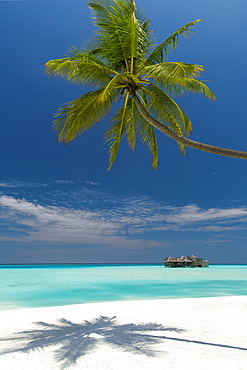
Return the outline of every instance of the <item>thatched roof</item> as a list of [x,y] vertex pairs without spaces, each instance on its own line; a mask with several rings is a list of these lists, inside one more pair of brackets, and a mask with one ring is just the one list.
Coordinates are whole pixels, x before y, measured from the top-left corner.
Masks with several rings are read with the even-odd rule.
[[162,262],[181,262],[179,263],[187,262],[191,263],[192,261],[186,257],[182,255],[183,256],[177,257],[179,258],[174,258],[170,256],[163,260]]
[[179,258],[174,258],[170,256],[163,260],[162,262],[164,262],[165,266],[176,267],[208,267],[208,261],[201,258],[197,258],[197,257],[193,255],[186,257],[182,255],[183,256],[177,257]]
[[161,262],[177,262],[177,258],[174,258],[170,256],[168,257]]
[[187,257],[189,258],[189,259],[194,262],[196,261],[197,257],[193,255]]
[[191,262],[191,260],[182,255],[182,257],[181,255],[178,259],[177,257],[177,262]]

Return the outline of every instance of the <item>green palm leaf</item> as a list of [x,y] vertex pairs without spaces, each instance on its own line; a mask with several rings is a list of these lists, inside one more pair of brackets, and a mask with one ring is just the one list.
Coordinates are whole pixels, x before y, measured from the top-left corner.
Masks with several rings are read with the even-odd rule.
[[71,82],[78,84],[88,84],[94,86],[107,83],[111,78],[113,76],[117,74],[117,72],[99,60],[91,53],[83,52],[78,49],[74,47],[70,52],[69,56],[65,58],[52,60],[48,61],[46,64],[45,72],[50,75],[56,75],[62,77]]
[[126,73],[122,73],[115,76],[105,85],[105,87],[100,95],[98,99],[99,102],[104,102],[104,101],[109,99],[112,95],[117,93],[117,91],[116,90],[125,89],[125,92],[128,91],[124,88],[129,85],[129,86],[133,86],[133,89],[136,86],[140,86],[140,81],[134,75],[130,75],[127,71]]
[[136,122],[138,121],[138,117],[137,117],[139,112],[137,110],[134,102],[132,98],[128,103],[129,103],[128,108],[128,114],[126,122],[126,129],[127,141],[132,151],[134,151],[136,146]]
[[156,139],[153,127],[146,121],[142,117],[136,107],[133,100],[129,98],[129,96],[127,93],[123,107],[119,108],[116,114],[113,119],[110,127],[105,135],[105,140],[109,145],[109,165],[108,170],[111,168],[116,158],[120,145],[121,140],[123,136],[126,136],[128,144],[133,151],[136,145],[136,135],[138,134],[142,143],[147,145],[153,156],[152,166],[156,169],[158,164],[158,151]]
[[187,24],[180,28],[169,37],[162,43],[154,49],[154,50],[147,59],[146,61],[146,65],[151,65],[157,63],[162,63],[167,57],[170,51],[174,51],[175,49],[178,45],[178,38],[180,34],[184,36],[185,38],[189,38],[191,34],[193,34],[191,27],[192,27],[202,19],[200,19],[195,21]]
[[171,94],[174,96],[180,96],[189,92],[197,93],[201,93],[212,100],[216,100],[216,97],[208,87],[208,86],[201,81],[195,78],[205,69],[199,65],[174,62],[167,62],[145,67],[142,69],[146,72],[146,76],[157,84],[165,89],[167,93]]
[[148,109],[157,119],[159,121],[163,123],[168,125],[168,127],[182,136],[185,134],[190,135],[192,128],[192,124],[186,115],[175,101],[168,95],[164,91],[160,89],[156,86],[151,83],[145,90],[150,94],[150,98],[149,102]]
[[108,170],[110,170],[116,158],[120,145],[120,144],[122,137],[126,130],[126,123],[128,119],[128,114],[127,114],[129,107],[128,102],[129,104],[129,94],[127,93],[124,100],[124,104],[123,107],[119,108],[116,113],[112,120],[112,123],[110,127],[105,134],[105,142],[107,142],[109,146],[109,151],[108,149],[109,157],[109,163]]
[[163,62],[165,63],[160,63],[152,65],[145,66],[142,70],[143,73],[148,77],[153,78],[151,79],[161,80],[167,77],[172,78],[180,78],[178,77],[187,78],[195,78],[199,76],[204,70],[204,67],[200,65],[191,64],[179,62]]
[[56,115],[57,119],[55,120],[53,125],[54,129],[58,132],[58,137],[59,141],[69,142],[89,129],[94,125],[102,120],[102,119],[107,113],[110,109],[112,105],[114,97],[110,95],[109,99],[104,101],[104,103],[99,103],[99,98],[102,93],[103,89],[99,89],[84,94],[80,98],[65,104],[58,112]]
[[[152,167],[157,170],[158,162],[158,147],[156,139],[156,137],[153,126],[148,123],[140,114],[137,110],[136,115],[140,117],[139,118],[138,120],[139,124],[137,126],[137,132],[143,144],[148,146],[149,150],[150,150],[153,157],[152,163]],[[147,107],[147,99],[145,91],[142,91],[142,95],[143,96],[139,95],[141,98],[145,106]]]
[[206,97],[215,101],[216,97],[208,86],[203,82],[195,79],[190,78],[186,78],[184,79],[176,79],[175,78],[174,83],[178,92],[180,88],[180,94],[185,94],[190,91],[191,92],[205,95]]
[[87,5],[92,9],[94,22],[99,27],[98,29],[97,36],[94,41],[94,47],[98,54],[105,60],[106,60],[118,70],[124,69],[130,71],[132,74],[134,67],[134,61],[142,58],[146,54],[149,47],[149,40],[148,21],[137,19],[136,12],[135,2],[131,0],[115,0],[111,1],[92,1]]

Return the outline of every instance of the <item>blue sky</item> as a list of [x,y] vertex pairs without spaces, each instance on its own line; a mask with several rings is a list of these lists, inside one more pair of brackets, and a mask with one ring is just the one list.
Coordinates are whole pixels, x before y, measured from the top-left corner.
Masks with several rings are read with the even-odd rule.
[[[56,136],[51,126],[54,114],[61,105],[78,97],[87,91],[86,87],[76,86],[57,78],[48,78],[43,72],[45,61],[65,56],[71,45],[81,46],[92,34],[93,28],[90,17],[90,12],[83,0],[22,0],[16,1],[0,1],[1,63],[1,108],[0,112],[1,132],[0,161],[0,263],[75,262],[147,262],[158,263],[169,255],[174,256],[194,254],[208,259],[213,263],[247,263],[247,196],[246,192],[247,162],[201,152],[188,148],[186,156],[182,157],[175,143],[161,133],[157,133],[159,152],[159,166],[156,172],[151,168],[151,156],[146,148],[139,143],[134,154],[123,141],[116,161],[111,170],[107,173],[107,147],[102,140],[109,118],[68,145],[58,144]],[[224,0],[175,0],[171,2],[160,0],[135,1],[150,20],[158,44],[184,24],[200,18],[204,19],[195,28],[195,34],[188,40],[180,39],[179,47],[168,59],[204,65],[206,70],[202,77],[217,96],[217,102],[212,102],[202,96],[190,95],[177,100],[193,123],[192,139],[218,146],[247,151],[246,102],[246,24],[247,4],[245,0],[228,1]]]

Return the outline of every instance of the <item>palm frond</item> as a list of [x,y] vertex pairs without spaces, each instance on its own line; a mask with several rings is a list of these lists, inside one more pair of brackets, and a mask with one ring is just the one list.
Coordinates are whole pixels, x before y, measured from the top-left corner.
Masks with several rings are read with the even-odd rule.
[[104,101],[109,99],[110,97],[111,96],[116,93],[116,89],[121,89],[125,87],[126,85],[127,84],[137,80],[135,77],[136,76],[131,76],[127,73],[123,73],[115,76],[106,84],[99,97],[98,100],[99,103],[104,102]]
[[183,79],[176,79],[175,78],[174,83],[178,92],[180,88],[180,90],[181,94],[185,94],[189,92],[191,92],[199,94],[204,94],[206,97],[215,101],[217,99],[216,97],[208,86],[202,81],[196,79],[190,78],[185,78]]
[[162,80],[154,80],[158,86],[165,90],[168,94],[174,97],[179,97],[183,95],[187,95],[189,93],[202,94],[206,96],[208,98],[215,101],[217,99],[216,97],[208,86],[202,81],[196,79],[188,78],[165,78]]
[[[137,110],[136,114],[138,117],[138,122],[136,130],[140,138],[141,142],[149,148],[153,157],[152,162],[152,167],[157,170],[158,164],[158,146],[157,144],[155,132],[153,126],[151,125],[145,120],[143,118]],[[139,97],[144,102],[144,106],[147,106],[147,100],[146,96],[145,91],[142,91],[142,94],[138,93]]]
[[160,63],[152,65],[145,66],[142,70],[142,71],[145,75],[146,78],[150,78],[158,80],[160,79],[161,80],[167,77],[171,78],[178,77],[191,78],[195,78],[199,76],[204,70],[204,67],[200,65],[184,63],[182,62],[163,62],[165,63]]
[[136,124],[138,121],[138,113],[135,105],[133,99],[130,99],[127,107],[128,108],[126,120],[126,129],[127,141],[132,151],[134,151],[136,146]]
[[99,89],[84,94],[80,98],[65,104],[63,107],[61,107],[55,117],[57,117],[54,121],[53,126],[55,130],[58,134],[58,140],[67,143],[74,139],[76,137],[82,134],[89,129],[94,125],[99,122],[107,113],[110,110],[114,97],[112,96],[107,100],[99,104],[98,99],[104,89]]
[[60,59],[50,60],[45,65],[45,73],[49,75],[54,75],[62,77],[71,82],[78,84],[87,84],[91,85],[96,86],[107,83],[111,77],[117,74],[115,70],[109,67],[101,61],[96,58],[92,53],[84,52],[74,47],[69,51],[68,57]]
[[105,141],[109,146],[109,164],[108,171],[111,168],[116,158],[120,145],[121,139],[126,136],[128,144],[133,151],[136,145],[136,135],[138,134],[142,143],[147,145],[152,154],[153,158],[152,163],[153,168],[156,169],[158,164],[158,151],[156,139],[154,130],[152,126],[146,121],[143,118],[137,109],[133,99],[132,100],[127,92],[125,99],[123,107],[119,108],[116,114],[112,120],[111,124],[109,128],[105,134]]
[[191,34],[193,34],[192,30],[191,29],[194,25],[200,21],[202,19],[200,19],[193,22],[191,22],[187,24],[180,28],[176,31],[162,43],[156,47],[147,59],[146,61],[146,65],[151,65],[157,63],[161,63],[165,61],[170,51],[174,51],[175,49],[178,45],[178,38],[180,34],[184,36],[185,38],[189,38]]
[[197,76],[204,70],[202,66],[190,64],[174,62],[167,62],[145,67],[142,69],[146,71],[148,79],[149,78],[160,87],[164,88],[167,93],[173,96],[180,96],[185,94],[189,92],[200,94],[204,94],[208,99],[216,100],[215,96],[208,86],[202,81],[196,79]]
[[[176,123],[173,126],[173,131],[175,131],[179,136],[183,136],[183,133],[180,126]],[[177,143],[182,154],[185,155],[186,153],[185,145],[180,143]]]
[[110,170],[112,166],[116,159],[117,154],[119,149],[121,140],[126,129],[127,114],[129,94],[127,93],[125,96],[123,107],[119,108],[116,113],[111,122],[112,122],[110,127],[105,134],[104,138],[106,143],[108,143],[109,147],[108,154],[109,152],[109,163],[108,170]]
[[162,123],[169,125],[167,126],[182,136],[185,134],[187,135],[191,134],[192,126],[191,122],[186,115],[175,101],[167,94],[156,86],[151,84],[144,89],[150,94],[148,109],[156,119]]
[[119,70],[122,68],[131,72],[134,68],[134,61],[143,58],[150,46],[149,42],[150,34],[148,27],[148,22],[143,19],[137,19],[135,3],[133,0],[114,0],[112,1],[91,1],[88,4],[92,11],[95,24],[98,26],[97,35],[94,41],[94,48],[103,60],[108,60],[113,66]]
[[138,126],[137,129],[139,135],[142,143],[148,147],[153,157],[152,162],[152,167],[157,170],[158,164],[158,147],[155,134],[154,129],[149,123],[143,120]]

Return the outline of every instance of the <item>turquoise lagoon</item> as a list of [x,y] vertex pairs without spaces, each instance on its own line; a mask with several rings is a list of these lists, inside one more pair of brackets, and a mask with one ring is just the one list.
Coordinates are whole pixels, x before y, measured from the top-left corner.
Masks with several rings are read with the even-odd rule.
[[241,295],[247,295],[247,265],[212,265],[208,268],[185,268],[180,269],[166,268],[161,265],[0,265],[0,310],[33,307],[44,307],[94,302],[172,298],[213,297]]

